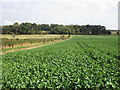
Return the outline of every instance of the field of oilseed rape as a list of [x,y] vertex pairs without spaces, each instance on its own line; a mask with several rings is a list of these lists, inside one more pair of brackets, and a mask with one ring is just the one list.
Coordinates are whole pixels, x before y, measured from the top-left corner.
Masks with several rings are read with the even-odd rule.
[[101,89],[120,90],[120,57],[118,53],[118,37],[116,36],[74,36],[70,39],[65,41],[50,45],[33,49],[20,51],[9,53],[2,55],[2,88],[46,88],[57,89],[55,88],[66,89],[70,88],[73,89],[78,89],[82,88],[87,89],[101,90]]

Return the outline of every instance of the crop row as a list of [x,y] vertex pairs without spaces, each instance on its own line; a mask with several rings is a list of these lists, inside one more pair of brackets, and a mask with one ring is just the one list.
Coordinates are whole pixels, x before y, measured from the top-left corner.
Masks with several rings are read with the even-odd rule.
[[[3,76],[2,78],[3,88],[65,88],[78,89],[83,88],[100,89],[110,89],[119,90],[120,88],[120,71],[119,73],[120,67],[120,62],[118,58],[117,58],[113,56],[118,56],[117,45],[117,38],[116,36],[112,37],[106,36],[107,37],[101,36],[76,36],[71,39],[72,40],[67,40],[61,43],[57,43],[52,45],[41,47],[43,48],[38,48],[30,50],[14,52],[3,55],[3,61],[2,59],[3,65]],[[111,43],[111,45],[107,44]]]

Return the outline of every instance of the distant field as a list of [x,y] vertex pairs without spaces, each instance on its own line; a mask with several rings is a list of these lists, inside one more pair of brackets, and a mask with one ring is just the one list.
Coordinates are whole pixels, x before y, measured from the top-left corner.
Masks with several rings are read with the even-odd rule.
[[[34,39],[37,38],[35,39],[42,38],[58,38],[62,35],[56,35],[52,34],[54,35],[51,34],[49,35],[15,35],[15,38],[23,39],[34,38]],[[6,38],[13,39],[13,36],[11,35],[4,35],[4,34],[0,37],[2,38]],[[69,35],[64,35],[67,36]]]
[[62,42],[30,50],[20,51],[10,53],[3,55],[2,54],[2,58],[3,66],[2,64],[3,72],[3,88],[64,88],[79,89],[84,88],[86,90],[91,88],[91,90],[104,90],[108,89],[113,90],[120,90],[120,61],[120,57],[118,54],[118,37],[116,36],[74,36],[73,38]]
[[112,31],[111,34],[113,35],[117,35],[117,32],[116,31]]

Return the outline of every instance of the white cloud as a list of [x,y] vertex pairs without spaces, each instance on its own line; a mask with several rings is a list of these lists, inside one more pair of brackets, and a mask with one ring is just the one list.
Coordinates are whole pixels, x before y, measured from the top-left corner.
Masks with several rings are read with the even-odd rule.
[[7,20],[4,20],[3,23],[5,23],[7,25],[12,25],[14,23]]
[[12,25],[16,22],[20,23],[18,24],[23,23],[21,21],[17,20],[16,20],[12,22],[8,20],[5,20],[1,23],[5,23],[7,25]]

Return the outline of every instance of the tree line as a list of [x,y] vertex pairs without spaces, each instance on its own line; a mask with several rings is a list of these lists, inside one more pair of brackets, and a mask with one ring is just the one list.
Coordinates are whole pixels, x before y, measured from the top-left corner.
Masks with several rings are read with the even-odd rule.
[[109,34],[111,33],[105,29],[107,28],[105,26],[97,25],[80,25],[82,26],[78,25],[66,25],[52,24],[48,25],[50,24],[40,24],[25,22],[27,23],[22,23],[20,24],[16,22],[17,23],[15,23],[12,25],[6,25],[2,26],[2,34],[9,34],[13,33],[17,35],[26,34],[66,34],[81,35],[99,35],[104,34],[102,35]]

